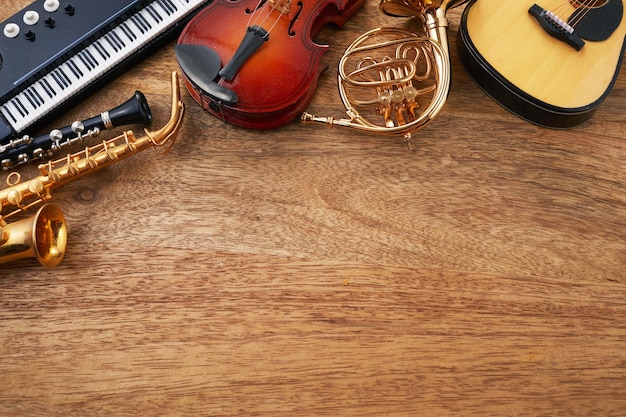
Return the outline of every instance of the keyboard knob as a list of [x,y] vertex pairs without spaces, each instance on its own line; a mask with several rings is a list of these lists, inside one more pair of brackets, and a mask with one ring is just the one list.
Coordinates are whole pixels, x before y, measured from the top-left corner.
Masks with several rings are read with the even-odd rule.
[[16,24],[14,23],[10,23],[5,26],[4,31],[4,35],[8,38],[14,38],[18,36],[20,31],[20,27]]
[[73,5],[72,4],[68,4],[64,7],[64,11],[67,15],[72,16],[74,15],[75,11],[75,9]]
[[40,14],[35,11],[28,11],[24,14],[23,19],[24,23],[30,26],[37,24],[39,20],[39,15]]
[[51,13],[51,12],[55,12],[60,6],[59,0],[46,0],[44,4],[44,10]]

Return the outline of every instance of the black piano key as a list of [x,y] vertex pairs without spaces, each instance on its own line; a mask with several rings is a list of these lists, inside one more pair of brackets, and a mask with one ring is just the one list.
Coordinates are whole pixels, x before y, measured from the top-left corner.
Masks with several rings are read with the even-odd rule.
[[[8,66],[5,53],[4,71],[0,76],[0,144],[22,136],[25,130],[36,129],[66,109],[69,105],[77,103],[80,98],[98,88],[138,60],[150,53],[165,40],[170,40],[199,9],[215,0],[145,0],[83,0],[77,4],[74,16],[64,15],[55,16],[55,27],[47,29],[46,35],[29,44],[29,48],[38,47],[46,43],[46,63],[30,64],[30,57],[42,55],[25,51],[23,46],[17,47],[15,59],[12,55]],[[25,69],[10,72],[20,80],[7,77],[7,68],[14,64]],[[78,37],[62,42],[53,39],[60,34]],[[97,13],[100,8],[119,8],[106,13]],[[0,37],[0,49],[5,47],[5,40]],[[33,6],[44,0],[34,0]],[[3,120],[9,128],[2,128]],[[82,14],[89,8],[89,14]],[[15,15],[21,18],[22,12]]]
[[50,98],[54,98],[54,95],[55,97],[57,93],[56,92],[45,78],[40,81],[40,84],[49,96]]

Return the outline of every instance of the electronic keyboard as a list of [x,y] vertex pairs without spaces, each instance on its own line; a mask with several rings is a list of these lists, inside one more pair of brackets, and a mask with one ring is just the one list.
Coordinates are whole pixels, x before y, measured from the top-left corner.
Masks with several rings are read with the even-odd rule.
[[212,0],[70,0],[61,4],[58,0],[38,0],[33,3],[0,24],[0,144],[5,144],[47,123],[54,117],[122,72],[172,38],[202,6],[206,5]]

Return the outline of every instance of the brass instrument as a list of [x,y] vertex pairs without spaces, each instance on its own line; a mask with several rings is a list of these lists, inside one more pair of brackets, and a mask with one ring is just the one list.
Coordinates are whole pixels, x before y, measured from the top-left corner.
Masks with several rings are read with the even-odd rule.
[[425,37],[400,28],[376,28],[365,33],[353,41],[340,60],[338,71],[338,85],[340,96],[349,118],[319,117],[305,112],[300,119],[304,122],[316,122],[353,128],[374,133],[389,135],[403,134],[409,148],[412,133],[433,119],[443,107],[449,91],[451,71],[446,29],[448,25],[445,11],[466,1],[464,0],[382,0],[379,7],[384,14],[397,17],[418,17],[422,20]]
[[[60,263],[65,253],[67,239],[66,224],[61,210],[54,203],[48,203],[51,197],[51,190],[83,176],[92,173],[113,163],[150,147],[159,148],[165,147],[165,152],[173,145],[182,123],[184,106],[181,100],[177,72],[172,72],[172,106],[170,120],[160,129],[153,132],[144,128],[145,136],[137,138],[132,131],[126,131],[121,135],[60,159],[39,165],[40,175],[22,182],[18,172],[12,172],[7,178],[8,187],[0,190],[0,263],[28,257],[36,257],[44,267],[54,267]],[[18,221],[8,225],[5,219],[44,203],[35,216]],[[10,209],[8,213],[4,214],[4,209]]]
[[97,136],[101,131],[115,128],[123,125],[138,124],[148,126],[152,120],[152,115],[147,101],[142,91],[136,91],[132,97],[125,102],[114,108],[103,112],[98,115],[83,121],[75,121],[70,125],[60,129],[55,129],[47,134],[35,137],[25,135],[18,139],[12,140],[5,144],[0,146],[0,165],[4,170],[8,170],[18,165],[39,159],[50,157],[56,152],[79,141]]

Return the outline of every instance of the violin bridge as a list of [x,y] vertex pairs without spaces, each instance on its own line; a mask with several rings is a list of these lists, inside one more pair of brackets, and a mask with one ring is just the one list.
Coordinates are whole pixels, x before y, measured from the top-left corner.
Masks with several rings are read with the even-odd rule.
[[284,15],[288,15],[290,13],[291,5],[291,0],[270,0],[267,2],[271,5],[272,9],[273,9]]

